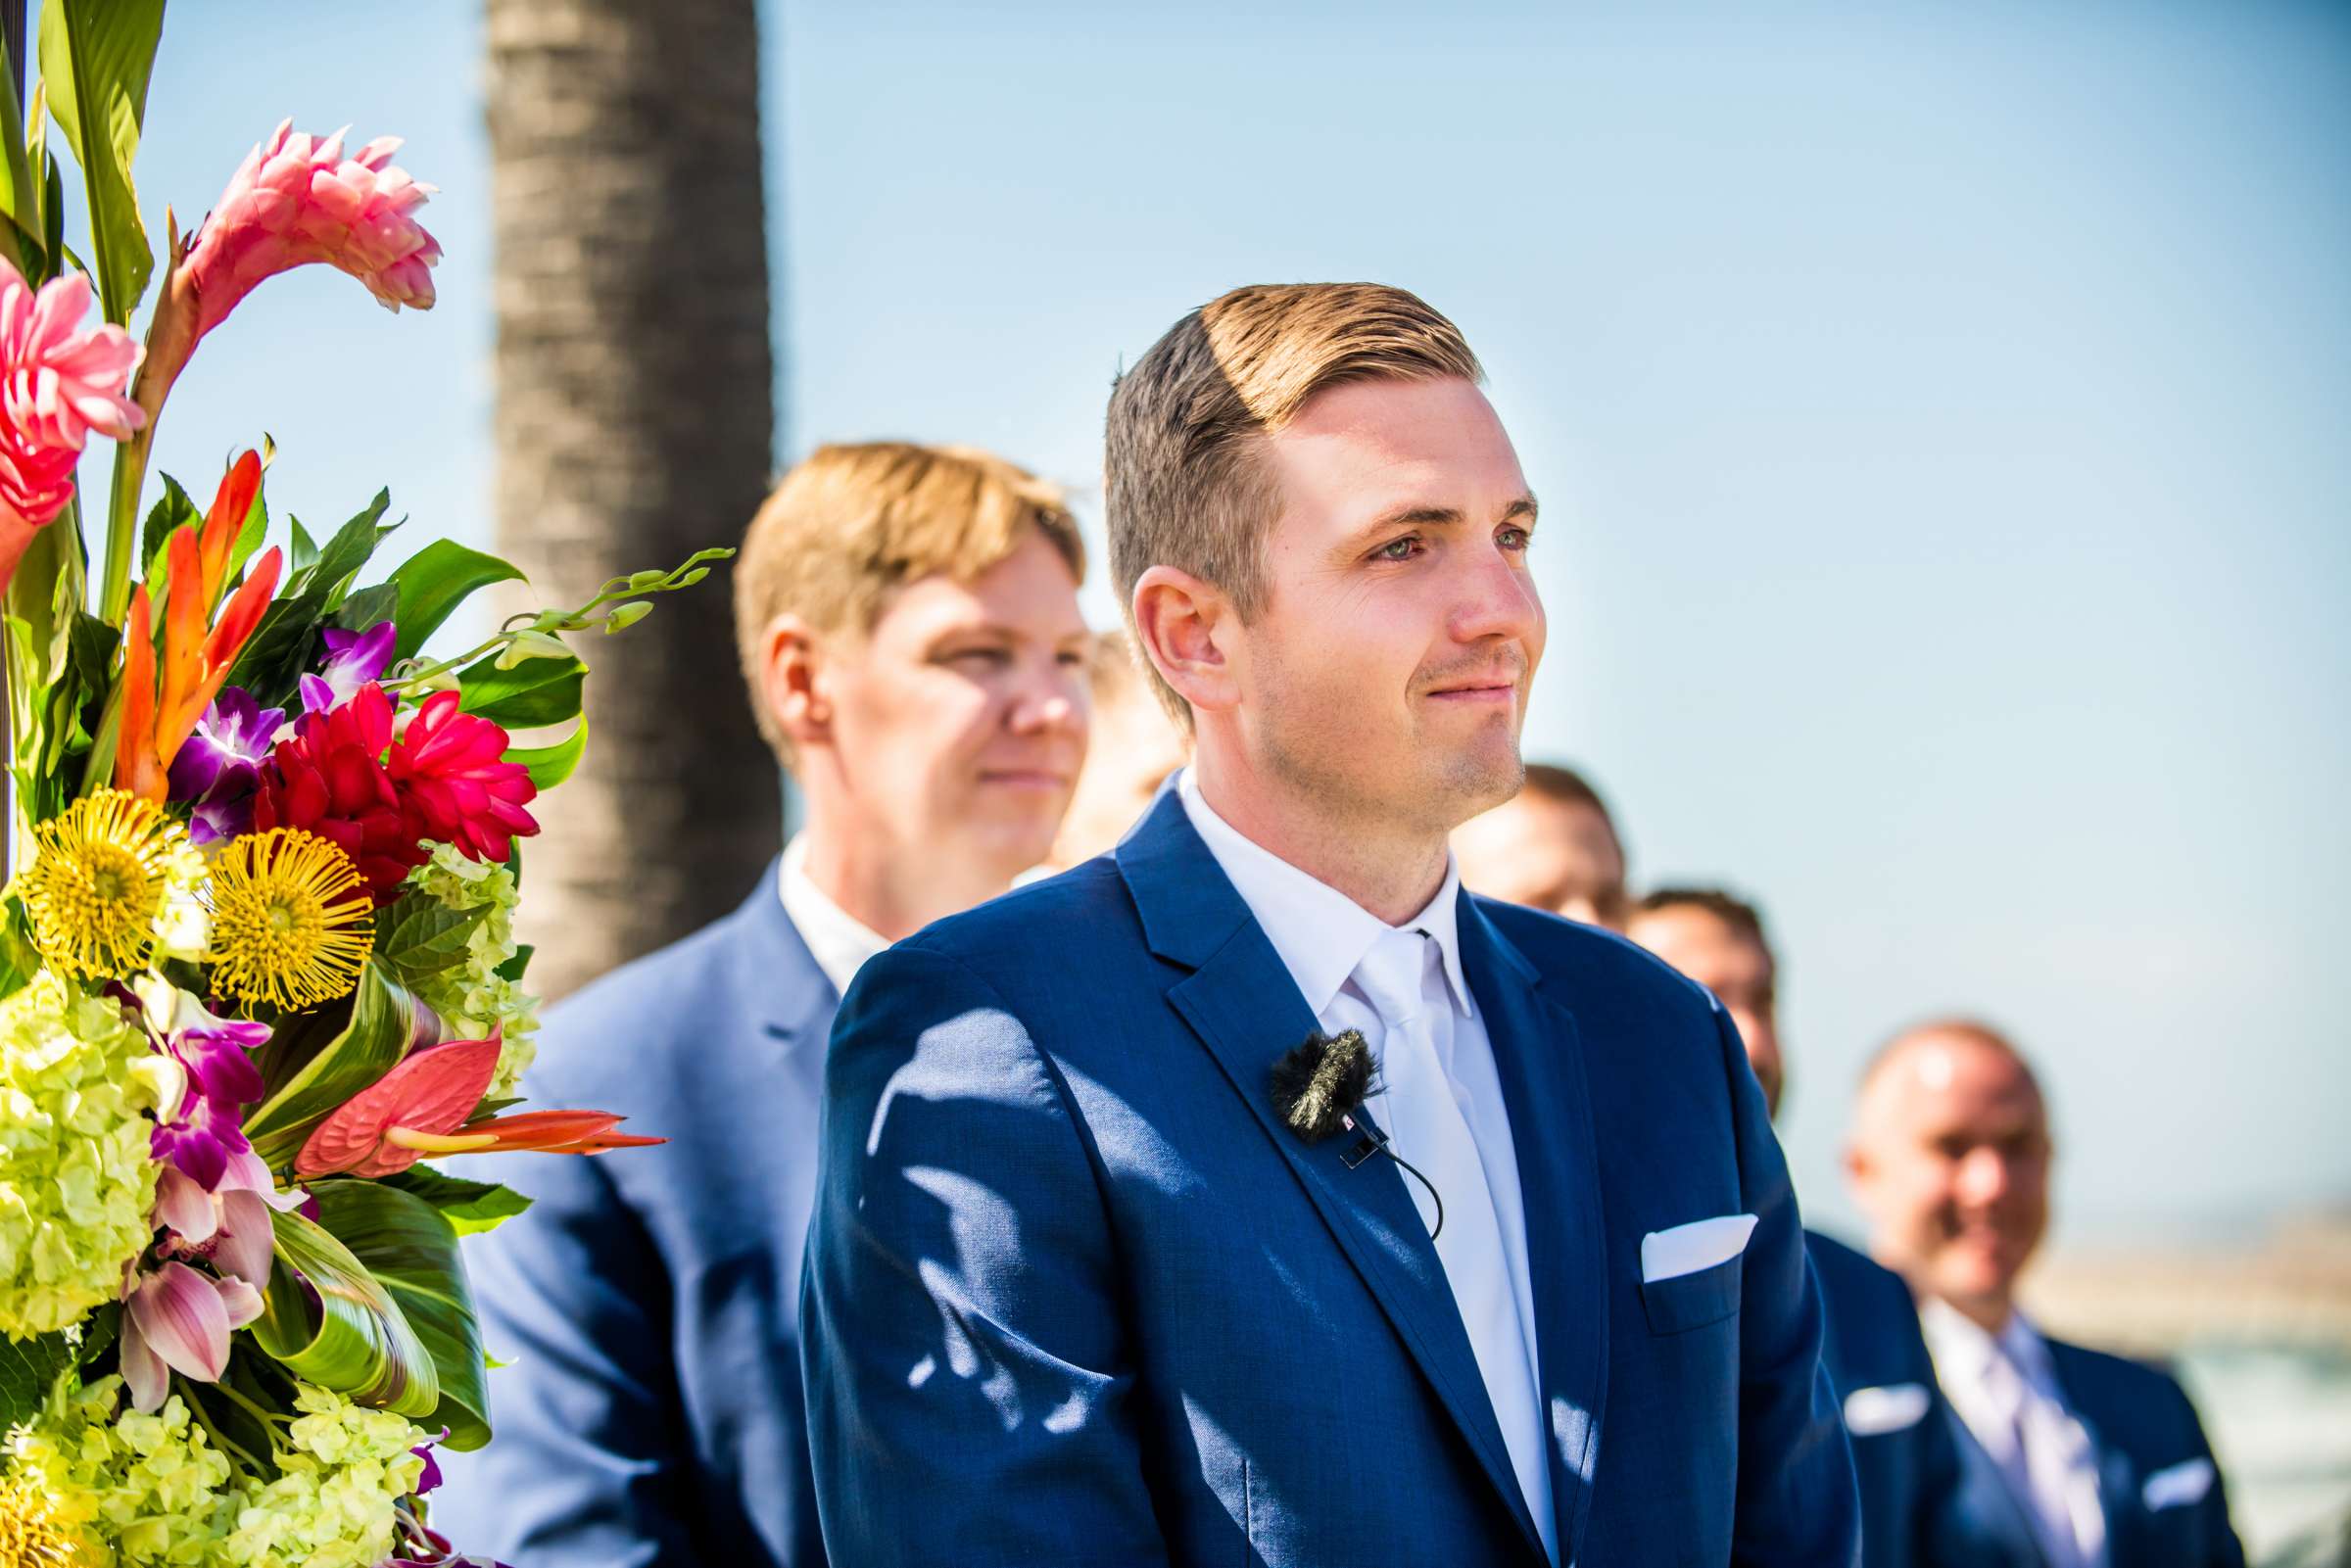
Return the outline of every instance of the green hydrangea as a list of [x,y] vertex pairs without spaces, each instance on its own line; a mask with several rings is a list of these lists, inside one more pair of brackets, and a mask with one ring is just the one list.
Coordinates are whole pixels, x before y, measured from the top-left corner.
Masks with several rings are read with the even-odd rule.
[[141,1114],[176,1100],[181,1076],[170,1059],[156,1053],[116,1003],[90,998],[45,972],[0,1004],[0,1331],[17,1339],[63,1328],[119,1294],[124,1265],[147,1244],[158,1170],[150,1152],[150,1123]]
[[278,1477],[265,1482],[244,1473],[212,1445],[175,1393],[153,1416],[119,1410],[120,1379],[109,1376],[77,1390],[69,1381],[53,1394],[39,1420],[13,1438],[14,1469],[56,1498],[53,1520],[98,1564],[142,1568],[195,1564],[231,1564],[246,1568],[370,1568],[390,1554],[396,1535],[395,1503],[413,1491],[424,1462],[410,1450],[430,1436],[401,1416],[357,1405],[338,1394],[298,1383],[295,1410],[274,1449]]
[[108,1376],[83,1387],[63,1379],[36,1421],[12,1435],[12,1466],[54,1498],[53,1522],[97,1564],[185,1565],[214,1563],[234,1518],[233,1465],[194,1422],[182,1399],[173,1393],[154,1414],[117,1413],[121,1404],[120,1377]]
[[295,1404],[298,1411],[276,1455],[282,1474],[265,1484],[247,1482],[238,1498],[234,1527],[220,1544],[216,1561],[256,1568],[370,1568],[391,1553],[396,1528],[394,1503],[413,1491],[424,1463],[411,1449],[432,1436],[398,1414],[362,1407],[330,1391],[299,1384]]
[[451,909],[465,911],[487,907],[490,913],[469,938],[467,961],[420,988],[418,995],[450,1024],[456,1038],[486,1038],[495,1031],[502,1031],[503,1051],[487,1096],[507,1099],[536,1053],[537,999],[496,972],[516,955],[511,917],[519,897],[514,878],[507,867],[475,861],[451,844],[436,844],[431,860],[411,874],[408,882]]

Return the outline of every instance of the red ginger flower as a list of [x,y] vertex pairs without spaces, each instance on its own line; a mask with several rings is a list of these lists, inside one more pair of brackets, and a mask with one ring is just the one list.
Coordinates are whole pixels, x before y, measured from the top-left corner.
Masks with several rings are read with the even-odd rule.
[[509,740],[505,731],[491,721],[459,712],[460,693],[444,690],[427,697],[391,752],[388,771],[406,805],[419,819],[424,837],[454,844],[475,860],[498,864],[509,858],[511,837],[536,834],[539,825],[525,808],[538,792],[524,765],[502,761]]
[[297,723],[293,736],[279,741],[264,769],[255,806],[255,830],[295,827],[331,840],[348,855],[381,903],[394,897],[408,872],[430,857],[420,841],[426,833],[418,815],[404,802],[382,761],[391,740],[393,707],[379,684],[369,683],[335,709],[307,715]]

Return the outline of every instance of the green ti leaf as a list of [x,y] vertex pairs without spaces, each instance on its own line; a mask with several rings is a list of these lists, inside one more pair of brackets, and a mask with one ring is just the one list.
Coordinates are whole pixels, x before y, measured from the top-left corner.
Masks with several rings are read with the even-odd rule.
[[330,1178],[311,1185],[325,1229],[348,1248],[389,1296],[428,1356],[438,1396],[421,1424],[450,1427],[449,1448],[459,1450],[477,1449],[490,1440],[484,1349],[458,1247],[458,1232],[436,1207],[418,1195],[380,1181]]
[[509,747],[504,755],[503,761],[524,765],[536,788],[543,792],[563,784],[577,768],[586,748],[589,727],[583,715],[569,735],[560,741],[538,747]]
[[245,1117],[244,1131],[264,1160],[274,1167],[290,1164],[316,1123],[347,1101],[381,1078],[412,1049],[439,1042],[440,1033],[435,1018],[372,957],[363,971],[347,1015],[331,1012],[287,1020],[258,1059],[269,1091],[262,1105]]
[[457,673],[461,689],[460,710],[492,721],[511,731],[560,724],[580,715],[586,665],[577,659],[535,658],[524,661],[507,670],[498,670],[494,658],[483,658]]
[[39,24],[39,58],[47,101],[85,175],[92,248],[103,313],[110,322],[126,325],[151,277],[154,257],[138,212],[132,169],[140,140],[149,79],[163,22],[165,0],[43,0]]
[[474,591],[501,582],[525,580],[524,574],[510,563],[448,540],[436,540],[417,552],[393,573],[390,581],[398,590],[396,660],[416,657],[427,640]]
[[[427,1348],[390,1289],[332,1228],[335,1212],[326,1207],[329,1187],[370,1184],[321,1182],[312,1189],[326,1223],[314,1223],[300,1212],[271,1212],[277,1259],[264,1297],[264,1314],[250,1328],[257,1345],[300,1378],[347,1395],[359,1402],[418,1418],[430,1417],[442,1402],[437,1358]],[[301,1287],[304,1280],[317,1296],[315,1307]],[[428,1209],[424,1212],[447,1232],[447,1225]]]

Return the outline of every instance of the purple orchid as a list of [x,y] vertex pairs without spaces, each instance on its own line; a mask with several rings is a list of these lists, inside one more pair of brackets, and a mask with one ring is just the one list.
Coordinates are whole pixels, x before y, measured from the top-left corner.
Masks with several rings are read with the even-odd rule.
[[257,1022],[218,1020],[198,1012],[200,1021],[168,1034],[162,1045],[186,1072],[187,1088],[173,1117],[159,1122],[150,1134],[152,1155],[189,1176],[208,1194],[218,1189],[233,1156],[251,1151],[241,1127],[242,1107],[265,1094],[264,1080],[248,1054],[269,1042],[270,1027]]
[[328,653],[319,675],[305,674],[300,681],[300,690],[306,713],[320,713],[340,705],[357,692],[360,688],[377,680],[392,659],[397,636],[394,622],[386,620],[359,633],[329,627],[322,632]]
[[267,758],[285,716],[283,708],[263,709],[249,692],[236,687],[223,687],[174,758],[168,774],[168,798],[195,803],[190,836],[200,845],[222,841],[251,831],[253,800],[259,782],[259,765]]
[[171,1370],[203,1382],[216,1382],[227,1364],[231,1333],[263,1315],[262,1292],[242,1278],[210,1276],[176,1260],[165,1260],[156,1269],[126,1273],[118,1346],[120,1366],[134,1408],[149,1413],[163,1406]]

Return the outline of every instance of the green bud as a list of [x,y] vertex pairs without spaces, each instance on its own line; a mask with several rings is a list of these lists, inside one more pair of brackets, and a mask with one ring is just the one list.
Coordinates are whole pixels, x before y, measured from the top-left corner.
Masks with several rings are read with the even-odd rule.
[[677,586],[682,587],[691,587],[704,580],[708,575],[708,568],[697,567],[691,570],[684,575]]
[[571,656],[570,648],[557,637],[534,629],[519,632],[497,656],[494,667],[500,670],[509,670],[528,660],[538,658],[567,658]]
[[607,635],[618,633],[642,619],[653,608],[649,601],[636,600],[614,606],[607,614],[604,629]]
[[659,587],[666,581],[668,574],[662,570],[648,569],[633,573],[627,580],[626,591],[633,593],[645,592]]

